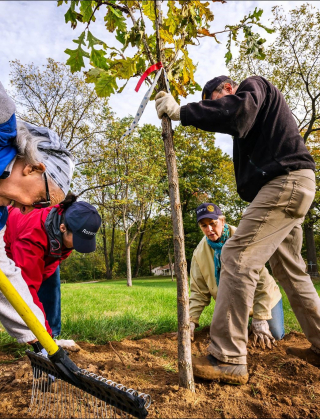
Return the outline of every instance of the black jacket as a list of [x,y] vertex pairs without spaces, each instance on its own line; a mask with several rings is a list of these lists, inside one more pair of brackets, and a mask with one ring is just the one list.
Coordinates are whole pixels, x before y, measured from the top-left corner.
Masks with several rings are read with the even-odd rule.
[[233,152],[233,159],[238,192],[241,198],[249,202],[253,200],[263,185],[277,176],[285,174],[291,171],[302,169],[310,169],[315,170],[315,164],[303,141],[291,112],[281,92],[263,77],[254,76],[246,79],[239,85],[236,94],[226,96],[217,100],[205,100],[198,103],[190,103],[181,107],[180,116],[183,126],[192,125],[206,131],[230,134],[234,137]]

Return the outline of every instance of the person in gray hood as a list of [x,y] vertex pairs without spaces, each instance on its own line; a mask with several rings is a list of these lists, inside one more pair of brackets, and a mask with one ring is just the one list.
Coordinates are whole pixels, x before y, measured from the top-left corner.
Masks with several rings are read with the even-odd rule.
[[[16,267],[12,260],[7,257],[5,250],[4,236],[8,214],[7,206],[11,205],[19,209],[22,214],[27,214],[35,208],[43,208],[55,205],[62,201],[68,192],[72,177],[74,168],[73,158],[69,151],[64,148],[58,135],[52,130],[42,127],[37,127],[21,121],[17,122],[15,114],[15,104],[7,94],[2,84],[0,82],[0,268],[42,324],[45,324],[43,313],[34,303],[26,283],[22,277],[20,268]],[[0,293],[0,321],[11,336],[17,339],[18,343],[34,343],[37,339],[1,292]]]

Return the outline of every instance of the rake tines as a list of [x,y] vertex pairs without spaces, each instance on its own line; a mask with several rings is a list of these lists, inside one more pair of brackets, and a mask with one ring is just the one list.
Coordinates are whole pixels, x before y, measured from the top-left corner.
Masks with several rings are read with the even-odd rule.
[[143,419],[148,415],[147,409],[151,403],[151,398],[148,394],[140,393],[132,389],[128,389],[124,386],[75,366],[65,353],[60,352],[60,364],[56,364],[40,353],[26,351],[33,369],[33,380],[31,400],[29,410],[34,417],[53,418],[126,418],[135,417]]

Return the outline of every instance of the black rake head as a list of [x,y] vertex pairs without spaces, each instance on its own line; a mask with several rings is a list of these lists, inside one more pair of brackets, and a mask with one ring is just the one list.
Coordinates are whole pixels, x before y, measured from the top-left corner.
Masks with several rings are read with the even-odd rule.
[[48,358],[43,355],[27,350],[26,353],[30,359],[33,370],[39,372],[47,374],[49,382],[53,382],[58,379],[70,384],[90,395],[121,411],[140,419],[146,418],[148,413],[146,409],[151,403],[151,399],[149,395],[143,393],[139,394],[136,390],[128,389],[120,384],[117,384],[100,376],[88,372],[77,367],[67,355],[63,349],[60,347],[56,354]]

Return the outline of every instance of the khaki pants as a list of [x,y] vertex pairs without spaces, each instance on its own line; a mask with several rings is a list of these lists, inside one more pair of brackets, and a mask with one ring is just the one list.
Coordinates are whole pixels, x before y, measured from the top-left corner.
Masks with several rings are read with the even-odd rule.
[[320,348],[320,299],[306,270],[305,264],[301,256],[302,236],[301,224],[313,200],[315,192],[315,176],[313,170],[303,169],[275,178],[263,187],[245,212],[235,233],[223,247],[221,256],[222,264],[218,293],[210,331],[211,342],[208,349],[211,354],[221,361],[236,364],[246,364],[246,347],[248,339],[247,323],[260,271],[265,264],[269,260],[274,276],[284,288],[294,312],[307,338],[315,348]]

